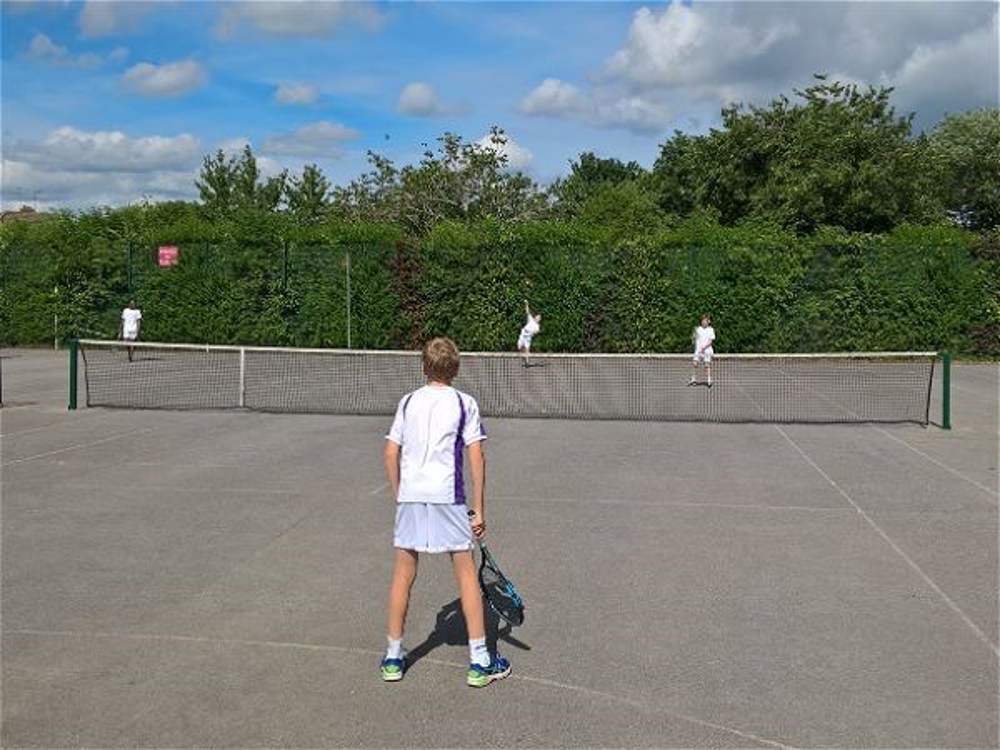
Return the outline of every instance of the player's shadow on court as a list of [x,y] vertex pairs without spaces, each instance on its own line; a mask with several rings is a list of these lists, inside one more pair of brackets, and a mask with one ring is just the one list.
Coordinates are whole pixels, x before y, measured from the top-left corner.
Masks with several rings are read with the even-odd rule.
[[[434,629],[423,642],[407,652],[408,669],[413,667],[418,661],[440,646],[464,646],[468,644],[468,639],[465,620],[461,610],[460,599],[456,599],[441,608],[437,615]],[[526,651],[531,650],[530,646],[511,635],[512,627],[501,620],[497,614],[484,602],[484,607],[487,641],[489,649],[494,653],[497,649],[497,642],[501,640],[513,647]]]

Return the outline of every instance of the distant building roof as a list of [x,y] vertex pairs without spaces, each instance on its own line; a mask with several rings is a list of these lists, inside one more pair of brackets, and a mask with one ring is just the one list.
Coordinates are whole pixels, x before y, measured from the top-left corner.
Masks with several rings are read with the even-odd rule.
[[51,214],[37,211],[32,206],[23,205],[16,211],[7,211],[0,213],[0,222],[21,221],[37,221],[42,220],[51,216]]

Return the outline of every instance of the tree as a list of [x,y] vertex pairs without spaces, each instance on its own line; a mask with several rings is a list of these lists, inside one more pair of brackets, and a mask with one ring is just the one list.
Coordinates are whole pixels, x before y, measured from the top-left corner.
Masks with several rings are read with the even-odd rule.
[[315,223],[322,219],[329,207],[330,183],[315,164],[309,164],[304,167],[301,177],[293,177],[287,185],[286,191],[289,210],[299,219],[307,223]]
[[946,117],[929,136],[929,151],[933,160],[938,194],[944,207],[965,225],[975,229],[987,229],[1000,226],[1000,108],[987,108]]
[[647,173],[636,161],[626,163],[614,158],[600,158],[592,152],[584,152],[571,165],[570,176],[557,180],[549,190],[555,200],[557,211],[567,215],[576,215],[582,206],[592,197],[605,188],[639,180]]
[[283,170],[280,174],[263,180],[250,145],[246,145],[239,156],[226,157],[225,153],[220,149],[213,155],[204,158],[199,180],[195,183],[205,208],[212,214],[218,216],[227,216],[242,210],[274,211],[278,209],[284,197],[287,180],[287,170]]
[[493,127],[487,144],[465,142],[456,134],[446,133],[439,138],[437,151],[427,148],[418,164],[398,167],[387,157],[369,151],[369,161],[374,169],[344,187],[335,189],[333,199],[334,212],[348,218],[389,222],[398,224],[417,234],[424,234],[441,221],[492,218],[504,220],[522,220],[539,216],[548,208],[546,196],[529,177],[508,167],[509,159],[505,152],[507,137],[499,127]]
[[579,207],[576,216],[584,223],[598,227],[609,228],[627,235],[639,235],[648,234],[663,226],[664,215],[653,192],[647,189],[637,180],[629,180],[616,183],[608,182],[597,185]]
[[826,224],[856,231],[883,232],[902,222],[927,220],[938,214],[926,164],[924,139],[911,139],[911,115],[898,117],[890,103],[891,88],[871,87],[864,91],[854,84],[827,82],[825,76],[816,76],[818,82],[802,91],[796,90],[797,103],[782,95],[765,107],[732,105],[722,111],[723,127],[693,140],[679,134],[662,148],[655,170],[661,203],[667,210],[699,208],[716,209],[723,223],[734,224],[751,217],[774,221],[804,233]]
[[199,178],[195,183],[202,202],[210,213],[221,214],[228,214],[233,206],[233,200],[235,176],[232,160],[227,158],[221,148],[215,154],[205,156]]
[[701,203],[699,192],[700,176],[699,170],[702,163],[702,156],[699,149],[706,141],[705,137],[687,135],[676,130],[671,140],[661,146],[660,154],[654,165],[651,175],[651,184],[653,192],[657,195],[660,207],[667,213],[682,216],[690,215]]

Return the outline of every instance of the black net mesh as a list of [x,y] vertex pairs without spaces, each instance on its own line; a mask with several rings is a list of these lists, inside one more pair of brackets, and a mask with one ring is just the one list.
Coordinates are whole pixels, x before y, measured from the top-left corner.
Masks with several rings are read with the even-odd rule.
[[[710,387],[703,368],[693,369],[690,355],[533,355],[528,368],[518,354],[462,353],[460,374],[453,384],[476,398],[485,416],[533,418],[798,423],[875,422],[928,422],[935,354],[721,355],[712,360]],[[423,384],[420,356],[415,352],[361,351],[135,344],[132,362],[120,343],[84,341],[80,343],[85,366],[86,402],[89,406],[179,409],[241,408],[274,412],[392,415],[402,395]]]

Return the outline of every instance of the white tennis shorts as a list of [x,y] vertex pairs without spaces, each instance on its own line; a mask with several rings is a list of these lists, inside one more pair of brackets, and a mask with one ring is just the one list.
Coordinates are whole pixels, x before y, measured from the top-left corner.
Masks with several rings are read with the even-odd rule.
[[530,350],[532,338],[531,337],[523,336],[519,336],[518,340],[517,345],[518,350],[526,349]]
[[132,332],[123,332],[123,340],[128,341],[136,341],[138,338],[138,334],[137,330]]
[[710,364],[714,353],[712,349],[708,349],[700,353],[695,353],[693,359],[694,363],[703,362],[706,364]]
[[398,503],[396,513],[394,535],[394,547],[418,552],[435,553],[471,550],[474,546],[474,539],[467,513],[467,506],[463,504],[408,503]]

